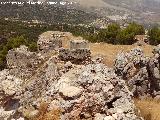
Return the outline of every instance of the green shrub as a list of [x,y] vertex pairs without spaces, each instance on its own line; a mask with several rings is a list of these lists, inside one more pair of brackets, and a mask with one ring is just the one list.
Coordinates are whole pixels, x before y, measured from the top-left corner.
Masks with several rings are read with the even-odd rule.
[[127,28],[121,30],[117,35],[116,40],[116,44],[128,44],[129,45],[135,43],[133,42],[137,42],[134,40],[135,35],[140,35],[145,33],[144,27],[141,25],[134,23],[132,23],[128,25]]
[[148,34],[150,37],[150,38],[149,42],[150,40],[150,44],[155,45],[156,45],[160,44],[160,28],[156,27],[152,27],[154,28],[150,29]]
[[33,52],[37,51],[37,43],[35,42],[31,42],[28,46],[30,51]]

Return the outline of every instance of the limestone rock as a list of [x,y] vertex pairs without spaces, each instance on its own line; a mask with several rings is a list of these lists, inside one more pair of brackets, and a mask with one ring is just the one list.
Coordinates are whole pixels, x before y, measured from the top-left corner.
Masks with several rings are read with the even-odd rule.
[[[57,92],[54,92],[54,96],[57,96],[53,99],[57,101],[58,102],[52,102],[52,105],[59,106],[59,108],[63,109],[64,113],[63,117],[66,119],[72,120],[73,119],[78,119],[81,115],[81,119],[86,119],[88,120],[92,118],[91,116],[96,116],[92,119],[99,120],[100,119],[104,120],[105,116],[107,119],[108,114],[112,114],[113,115],[109,117],[111,118],[116,119],[127,119],[126,115],[127,116],[129,116],[128,119],[133,120],[140,120],[140,118],[136,116],[135,112],[134,111],[135,107],[133,102],[131,98],[132,96],[131,92],[128,89],[126,85],[124,80],[118,78],[115,73],[111,69],[107,68],[104,64],[95,62],[95,63],[90,64],[83,66],[81,66],[81,69],[77,72],[80,74],[75,75],[75,78],[69,76],[74,76],[72,75],[76,70],[73,69],[73,73],[68,72],[64,73],[63,77],[55,84],[52,85],[51,89],[52,89]],[[62,78],[66,76],[69,78],[65,79]],[[103,115],[96,113],[104,113]],[[117,112],[121,110],[121,113]],[[122,114],[121,116],[119,115],[118,117],[118,114]]]
[[80,61],[85,61],[85,60],[90,58],[91,54],[91,53],[88,46],[88,42],[87,42],[83,40],[76,40],[74,41],[70,41],[70,49],[61,48],[59,51],[59,58],[65,61],[70,61],[78,63]]
[[2,108],[0,108],[0,118],[1,120],[5,120],[12,119],[10,118],[14,115],[15,111],[14,110],[8,111],[6,111]]
[[42,63],[43,60],[39,58],[35,52],[30,52],[26,46],[23,45],[18,48],[13,49],[8,51],[7,57],[6,58],[7,62],[7,66],[10,70],[10,74],[12,74],[20,78],[26,79],[25,78],[29,79],[27,78],[31,76],[32,76],[34,70],[35,70],[39,67],[38,65]]
[[99,113],[98,112],[95,116],[94,120],[104,120],[105,115]]
[[64,84],[60,86],[59,91],[61,94],[62,92],[62,95],[69,98],[73,98],[79,96],[81,93],[82,95],[82,89],[79,88],[74,86],[71,86],[67,84]]
[[[91,60],[91,53],[88,47],[88,42],[84,41],[72,41],[71,44],[70,49],[58,48],[61,47],[61,40],[63,39],[63,35],[57,36],[51,36],[48,38],[40,38],[38,43],[39,47],[39,53],[30,52],[27,47],[23,46],[9,51],[7,57],[8,69],[4,70],[0,72],[0,108],[0,119],[21,119],[23,120],[26,114],[32,117],[36,115],[42,102],[48,103],[47,111],[50,111],[56,108],[62,110],[62,114],[60,114],[61,120],[78,120],[76,119],[92,120],[142,120],[135,112],[136,108],[132,99],[133,93],[129,91],[128,87],[123,79],[129,79],[129,84],[137,87],[140,81],[143,87],[139,86],[140,92],[145,91],[140,88],[148,89],[145,85],[148,84],[148,78],[151,78],[148,73],[148,67],[152,76],[157,82],[159,78],[158,70],[159,66],[158,62],[159,58],[155,56],[153,60],[144,58],[143,52],[139,49],[133,50],[129,53],[121,53],[124,55],[120,55],[115,63],[115,69],[109,68],[102,63],[102,59],[98,57],[94,60]],[[60,51],[58,55],[51,53],[52,49],[55,53],[55,49]],[[158,89],[153,89],[154,93],[158,95]],[[82,63],[88,60],[87,64]],[[45,54],[41,53],[44,49]],[[116,73],[120,72],[120,74]]]
[[79,49],[88,49],[89,48],[88,41],[84,40],[71,40],[70,43],[70,50]]
[[103,119],[106,120],[117,120],[113,117],[111,116],[107,116]]
[[64,36],[65,38],[65,33],[57,31],[50,31],[46,32],[40,35],[37,43],[39,51],[44,51],[46,52],[50,50],[54,50],[59,48],[62,47],[62,40]]
[[115,72],[119,77],[120,78],[124,79],[127,81],[130,88],[135,97],[141,97],[148,96],[148,95],[152,97],[156,96],[154,93],[154,91],[159,91],[160,89],[159,82],[160,84],[160,70],[159,72],[160,67],[159,62],[160,64],[159,57],[159,51],[160,49],[158,45],[153,51],[154,54],[153,57],[148,57],[144,56],[143,51],[139,48],[132,49],[130,52],[126,53],[123,52],[119,54],[118,55],[115,61]]

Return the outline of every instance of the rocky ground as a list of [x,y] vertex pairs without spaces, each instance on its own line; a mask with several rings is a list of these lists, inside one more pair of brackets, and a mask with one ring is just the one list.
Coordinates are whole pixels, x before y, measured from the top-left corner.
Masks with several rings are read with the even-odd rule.
[[[66,52],[62,51],[63,44],[59,44],[64,36],[55,36],[56,32],[52,32],[52,38],[45,38],[44,40],[40,39],[38,42],[39,49],[37,53],[28,51],[27,46],[19,46],[21,47],[9,51],[7,57],[7,62],[8,68],[0,72],[0,120],[12,120],[37,119],[40,114],[41,103],[47,103],[46,111],[49,112],[56,109],[61,111],[57,118],[61,120],[80,120],[78,119],[87,120],[143,120],[133,101],[133,97],[143,98],[147,96],[159,99],[159,64],[160,46],[157,46],[153,51],[153,57],[146,57],[140,48],[136,48],[127,53],[123,52],[120,52],[115,59],[114,65],[111,69],[103,63],[103,58],[99,56],[100,55],[92,57],[91,52],[87,44],[84,40],[71,42],[70,43],[71,48],[63,48]],[[56,120],[51,116],[49,120]],[[67,59],[63,59],[67,57]]]

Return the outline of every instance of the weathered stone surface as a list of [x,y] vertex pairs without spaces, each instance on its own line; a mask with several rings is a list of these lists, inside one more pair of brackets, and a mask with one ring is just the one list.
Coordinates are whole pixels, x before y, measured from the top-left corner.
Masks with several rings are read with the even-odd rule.
[[[52,95],[57,96],[54,98],[60,102],[55,102],[55,106],[59,105],[59,108],[64,109],[64,113],[66,113],[62,116],[64,120],[65,119],[69,118],[69,120],[76,119],[81,116],[82,118],[80,119],[86,119],[88,120],[93,118],[91,116],[95,116],[93,119],[97,120],[101,119],[103,120],[108,118],[108,114],[113,114],[109,117],[111,118],[120,119],[132,120],[136,120],[140,119],[135,115],[134,111],[135,107],[133,102],[131,98],[132,96],[126,85],[124,80],[119,79],[113,71],[112,69],[107,68],[104,64],[95,62],[97,63],[90,64],[83,66],[79,69],[78,74],[75,74],[76,70],[76,69],[71,73],[69,72],[65,73],[57,83],[58,84],[53,84],[51,87]],[[102,115],[100,115],[96,113],[105,113]],[[52,101],[52,105],[54,104]],[[117,112],[121,111],[121,113]],[[129,116],[128,118],[125,116]],[[65,79],[62,78],[67,78]]]
[[134,96],[139,97],[145,96],[147,97],[148,95],[153,97],[156,96],[155,93],[155,91],[159,91],[160,89],[159,82],[160,84],[160,73],[159,68],[160,70],[159,62],[160,64],[159,58],[159,54],[160,46],[157,46],[153,51],[154,54],[153,57],[149,58],[150,57],[145,57],[142,50],[140,48],[136,48],[132,50],[128,53],[123,53],[123,52],[119,54],[118,55],[115,61],[115,73],[121,78],[126,80]]
[[65,61],[71,61],[75,62],[81,60],[79,61],[87,60],[85,59],[90,58],[91,54],[90,50],[86,49],[73,49],[75,50],[63,49],[63,48],[59,50],[59,58]]
[[12,119],[10,118],[14,115],[15,111],[14,110],[10,111],[6,111],[2,108],[0,108],[0,118],[1,120],[5,120]]
[[67,84],[62,84],[59,89],[59,91],[64,97],[73,98],[79,96],[82,92],[83,91],[79,88],[74,86],[71,86]]
[[65,35],[65,33],[64,32],[54,31],[49,31],[45,33],[44,33],[39,36],[39,39],[37,43],[39,51],[44,51],[46,52],[50,50],[55,50],[61,47],[62,47],[62,42],[63,38]]
[[82,61],[84,61],[88,59],[90,59],[91,55],[91,51],[90,53],[88,42],[83,40],[73,40],[75,41],[70,41],[70,49],[67,49],[63,48],[59,49],[59,58],[62,60],[67,61],[71,61],[75,63],[80,63],[78,62],[82,63]]
[[98,113],[96,114],[95,115],[94,120],[104,120],[105,116],[106,115]]
[[27,47],[23,45],[18,48],[13,49],[8,51],[7,57],[6,58],[7,62],[7,66],[10,70],[10,74],[12,74],[21,78],[27,78],[31,76],[32,76],[34,70],[35,70],[39,67],[38,65],[44,60],[42,59],[38,56],[37,57],[37,53],[28,51],[28,47]]
[[10,120],[16,116],[17,116],[17,119],[19,114],[17,111],[17,108],[18,110],[20,104],[19,102],[19,98],[17,98],[21,92],[22,90],[22,86],[23,80],[20,79],[14,76],[9,74],[9,70],[2,70],[4,71],[0,71],[0,108],[1,106],[0,111],[0,119],[3,120]]
[[[134,82],[141,81],[145,78],[148,78],[148,66],[154,78],[159,78],[158,67],[152,70],[149,66],[149,61],[151,66],[158,66],[154,60],[154,62],[144,59],[142,50],[134,50],[129,54],[123,54],[122,58],[117,59],[116,64],[117,65],[116,70],[121,72],[118,78],[115,73],[114,69],[106,67],[102,62],[102,59],[99,57],[92,60],[86,64],[80,63],[82,64],[75,64],[74,61],[84,61],[89,58],[90,60],[90,51],[85,41],[82,45],[76,42],[70,49],[59,49],[59,56],[50,52],[45,53],[45,55],[40,52],[38,53],[29,52],[25,46],[9,51],[7,57],[9,69],[4,70],[0,72],[0,108],[2,106],[0,118],[4,119],[8,118],[13,120],[22,119],[25,115],[33,116],[37,115],[39,106],[43,102],[48,102],[48,111],[55,109],[62,109],[61,120],[77,120],[79,119],[90,120],[141,120],[141,117],[136,116],[134,103],[132,99],[132,94],[129,90],[125,82],[122,78],[129,78],[131,85],[138,85]],[[152,90],[156,92],[157,96],[159,92],[154,90]],[[133,61],[129,65],[128,61]],[[64,57],[64,61],[60,60]],[[147,85],[144,82],[143,85]],[[14,112],[12,115],[12,110]]]
[[84,40],[71,40],[70,43],[70,50],[79,49],[89,49],[89,46],[88,41]]
[[12,99],[12,97],[15,98],[12,96],[16,95],[15,96],[19,94],[22,90],[22,86],[23,80],[20,79],[15,77],[16,76],[9,75],[9,71],[8,70],[4,70],[0,72],[0,94],[1,92],[0,97],[0,103],[1,105],[6,102]]
[[7,59],[7,64],[8,68],[17,68],[15,67],[23,68],[34,67],[34,61],[35,63],[34,59],[36,55],[37,54],[33,52],[29,52],[27,47],[25,46],[20,46],[20,48],[13,49],[9,51],[8,50]]
[[59,72],[57,64],[57,59],[53,57],[52,57],[42,65],[41,68],[38,69],[36,74],[30,78],[27,82],[24,87],[25,90],[23,94],[21,94],[21,98],[20,101],[23,106],[33,105],[35,106],[39,106],[39,103],[43,101],[46,102],[50,100],[49,98],[45,98],[45,97],[47,93],[48,88],[52,85],[52,83],[56,82],[59,78]]

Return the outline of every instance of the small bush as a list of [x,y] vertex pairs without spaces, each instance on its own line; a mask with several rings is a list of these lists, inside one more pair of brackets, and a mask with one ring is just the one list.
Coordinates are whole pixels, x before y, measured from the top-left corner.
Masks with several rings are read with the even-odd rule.
[[31,42],[28,46],[29,50],[32,52],[38,51],[37,50],[37,43],[35,42]]

